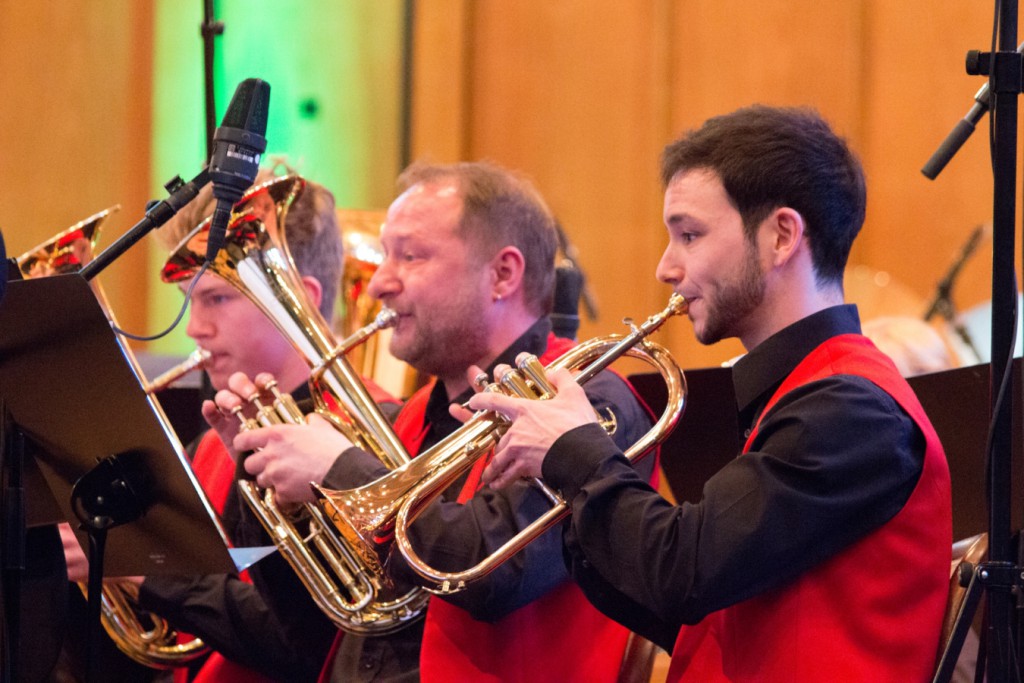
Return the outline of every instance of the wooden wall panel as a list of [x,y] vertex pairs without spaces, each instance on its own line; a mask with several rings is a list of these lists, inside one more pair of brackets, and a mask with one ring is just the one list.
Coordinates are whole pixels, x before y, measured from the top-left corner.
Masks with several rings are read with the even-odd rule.
[[[444,151],[461,147],[464,159],[489,159],[524,172],[538,185],[578,249],[600,308],[601,320],[584,324],[581,333],[584,337],[620,328],[618,320],[627,315],[646,316],[664,303],[668,290],[652,277],[661,249],[660,198],[655,161],[666,134],[669,113],[663,88],[666,45],[654,27],[662,25],[668,3],[547,2],[531,1],[472,3],[466,25],[470,27],[461,68],[446,71],[454,89],[466,93],[463,112],[466,122],[459,143],[452,144],[443,126],[437,132],[417,127],[415,155],[444,159]],[[430,95],[417,89],[420,98],[413,109],[440,111],[449,99],[445,90],[431,106]],[[438,49],[417,45],[417,82],[425,77],[423,52],[435,57]],[[432,8],[444,3],[425,2],[418,5]]]
[[[870,133],[859,147],[869,174],[869,209],[866,227],[855,254],[858,261],[886,271],[907,284],[927,305],[935,286],[945,274],[975,226],[990,221],[992,213],[992,187],[988,139],[988,118],[934,182],[919,173],[922,166],[969,107],[984,78],[966,76],[963,60],[968,49],[987,49],[991,32],[991,11],[962,2],[925,5],[918,3],[893,3],[876,1],[872,2],[865,51],[870,57],[864,79],[868,84],[863,124]],[[991,245],[987,240],[966,265],[954,288],[954,299],[961,310],[990,299]]]
[[644,317],[664,305],[668,290],[653,277],[662,238],[655,160],[663,142],[666,111],[658,84],[664,76],[664,45],[655,29],[659,24],[659,3],[593,3],[586,0],[554,3],[537,0],[502,7],[497,3],[480,3],[477,8],[474,59],[471,75],[473,106],[469,132],[472,157],[493,159],[526,172],[536,181],[577,248],[600,305],[601,321],[582,326],[584,338],[617,329],[623,316]]
[[[105,224],[100,245],[107,245],[140,218],[149,190],[149,144],[150,62],[152,51],[151,20],[149,3],[101,3],[81,0],[57,3],[23,3],[8,1],[0,5],[0,72],[7,102],[0,109],[0,221],[9,253],[18,254],[93,213],[120,202],[124,209]],[[134,330],[143,328],[146,296],[145,257],[146,243],[138,245],[100,276],[122,325]]]
[[[752,102],[814,105],[848,137],[863,158],[869,179],[869,219],[850,262],[888,273],[915,306],[926,300],[973,227],[991,216],[991,185],[984,125],[937,181],[926,181],[917,170],[967,108],[981,81],[963,74],[965,50],[988,47],[991,10],[963,0],[949,2],[858,0],[830,4],[803,0],[768,0],[754,4],[728,0],[559,0],[422,0],[416,4],[412,154],[442,160],[488,158],[524,171],[536,181],[579,248],[602,312],[600,321],[583,325],[584,337],[611,331],[623,315],[645,316],[663,301],[666,289],[654,281],[653,272],[663,245],[657,164],[661,146],[708,116]],[[23,250],[98,209],[120,202],[126,208],[106,226],[106,244],[136,221],[149,194],[152,9],[149,3],[114,4],[72,0],[56,6],[0,1],[0,71],[8,98],[0,113],[0,223],[11,251]],[[125,325],[143,328],[147,277],[143,242],[103,276]],[[739,345],[699,348],[686,322],[673,325],[667,337],[688,366],[714,363],[736,352]],[[988,300],[990,255],[982,250],[967,266],[954,294],[962,309]],[[57,38],[55,26],[75,26]]]
[[469,0],[415,2],[413,28],[414,59],[412,67],[410,133],[410,152],[413,159],[422,158],[438,162],[453,162],[467,158],[466,131],[469,100],[469,88],[466,71],[469,54],[469,41],[465,38],[472,30],[470,23]]
[[[657,164],[661,146],[708,117],[754,102],[817,107],[863,158],[869,182],[869,218],[850,260],[865,276],[848,283],[848,293],[862,305],[864,317],[896,312],[917,315],[972,227],[989,217],[991,188],[982,130],[935,184],[925,180],[918,169],[965,110],[980,82],[963,75],[963,56],[968,48],[986,48],[991,12],[963,0],[937,5],[923,0],[889,3],[873,0],[822,3],[809,0],[769,0],[754,4],[731,0],[647,0],[642,2],[503,0],[476,3],[423,0],[420,15],[443,17],[444,8],[457,7],[447,31],[464,29],[456,61],[435,59],[446,47],[416,45],[417,84],[439,67],[433,78],[450,84],[444,92],[416,88],[414,153],[439,158],[489,158],[524,171],[534,179],[579,246],[602,309],[602,319],[581,329],[584,337],[612,330],[622,315],[646,315],[663,297],[665,289],[653,281],[653,271],[663,246]],[[670,345],[688,367],[717,363],[742,350],[734,341],[707,348],[697,345],[686,322],[669,328]],[[956,297],[963,308],[988,298],[988,255],[979,253],[965,270]],[[438,125],[446,108],[462,124]]]

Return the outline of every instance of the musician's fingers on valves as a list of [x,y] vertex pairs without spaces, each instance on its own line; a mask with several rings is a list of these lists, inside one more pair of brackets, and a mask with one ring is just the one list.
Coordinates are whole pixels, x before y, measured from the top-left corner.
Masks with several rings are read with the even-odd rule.
[[[553,443],[563,434],[578,426],[596,421],[594,411],[583,390],[568,370],[560,369],[546,375],[556,391],[555,397],[545,400],[530,400],[512,397],[496,392],[481,392],[470,398],[469,407],[475,410],[492,410],[514,422],[496,446],[494,456],[483,474],[483,480],[493,488],[501,488],[520,478],[541,476],[541,468],[545,455]],[[507,366],[498,366],[495,371],[496,380],[511,370]]]

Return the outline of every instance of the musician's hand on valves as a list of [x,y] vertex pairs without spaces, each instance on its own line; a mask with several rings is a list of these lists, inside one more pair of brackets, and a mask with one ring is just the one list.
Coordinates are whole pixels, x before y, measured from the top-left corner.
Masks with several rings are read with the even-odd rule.
[[314,497],[310,486],[310,482],[321,483],[338,456],[353,444],[320,415],[313,414],[308,416],[306,425],[282,424],[239,433],[234,440],[234,446],[239,452],[253,451],[244,461],[245,470],[253,476],[260,487],[273,489],[277,503],[288,505],[313,501]]
[[[469,407],[474,410],[493,410],[514,422],[496,446],[494,456],[483,474],[483,481],[493,488],[502,488],[520,478],[541,476],[542,463],[549,449],[560,436],[576,427],[597,421],[595,413],[583,389],[568,370],[563,369],[548,373],[548,379],[559,393],[551,399],[539,400],[516,398],[493,392],[478,393],[470,398]],[[494,376],[499,380],[508,370],[508,366],[497,366]]]
[[[242,409],[245,403],[242,397],[227,388],[218,391],[213,401],[204,401],[201,408],[204,419],[216,432],[228,451],[233,460],[237,461],[238,453],[233,447],[233,439],[238,434],[241,424],[236,412]],[[242,373],[235,373],[231,379],[239,378],[248,381],[247,377]]]

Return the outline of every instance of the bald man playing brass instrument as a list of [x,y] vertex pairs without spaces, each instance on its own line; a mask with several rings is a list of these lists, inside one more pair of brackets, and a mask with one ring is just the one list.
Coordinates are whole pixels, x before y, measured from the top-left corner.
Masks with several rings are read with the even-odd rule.
[[[473,392],[464,374],[470,365],[493,366],[527,350],[550,361],[573,345],[550,334],[556,239],[553,219],[535,190],[513,174],[487,163],[466,163],[447,166],[413,165],[400,179],[403,192],[390,207],[381,238],[387,255],[370,282],[370,292],[399,315],[390,344],[392,354],[436,379],[408,401],[396,420],[395,429],[410,453],[420,453],[443,440],[461,424],[448,413],[449,402],[466,400]],[[451,596],[431,598],[424,623],[384,638],[345,635],[328,667],[331,681],[616,681],[629,633],[590,607],[565,572],[557,531],[552,531],[467,591]],[[245,461],[246,470],[284,502],[311,501],[310,480],[334,489],[348,489],[370,482],[388,473],[376,460],[350,445],[319,419],[306,426],[282,426],[235,434],[235,418],[207,412],[208,419],[239,452],[254,451]],[[454,571],[476,564],[550,506],[542,492],[522,482],[499,492],[478,486],[483,462],[450,487],[412,526],[413,543],[431,565]],[[606,371],[587,387],[588,404],[616,417],[615,443],[632,443],[650,427],[650,419],[624,380]],[[253,388],[248,377],[234,376],[229,383],[234,392],[218,392],[217,403],[226,413]],[[414,583],[421,580],[394,554],[387,567],[394,580]],[[413,632],[423,636],[412,651],[399,641]],[[654,466],[652,457],[637,474],[649,480]]]

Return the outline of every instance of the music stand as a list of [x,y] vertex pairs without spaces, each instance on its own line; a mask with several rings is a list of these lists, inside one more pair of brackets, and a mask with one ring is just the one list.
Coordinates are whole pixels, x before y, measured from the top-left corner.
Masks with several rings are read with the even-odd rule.
[[[183,450],[155,398],[146,396],[129,354],[116,337],[87,282],[78,274],[10,282],[0,308],[0,403],[4,408],[4,436],[18,435],[0,442],[0,463],[8,481],[18,481],[21,461],[25,464],[23,524],[29,527],[68,520],[75,528],[80,517],[72,508],[72,497],[80,501],[88,514],[117,515],[109,503],[124,498],[133,509],[125,524],[109,526],[101,567],[91,567],[90,585],[103,576],[228,573],[235,571],[223,530],[191,470]],[[102,482],[104,469],[113,472],[113,490]],[[0,492],[6,503],[22,494],[4,490]],[[78,531],[80,542],[87,548],[85,532]],[[17,639],[17,623],[7,629]],[[12,641],[10,655],[19,650],[18,643]],[[98,615],[98,591],[89,591],[96,601]]]
[[[687,398],[686,407],[676,427],[661,445],[660,466],[676,502],[699,502],[706,481],[739,454],[742,444],[740,440],[734,387],[732,381],[732,369],[726,366],[686,370]],[[667,390],[659,372],[630,374],[629,381],[655,414],[661,414],[667,402]]]

